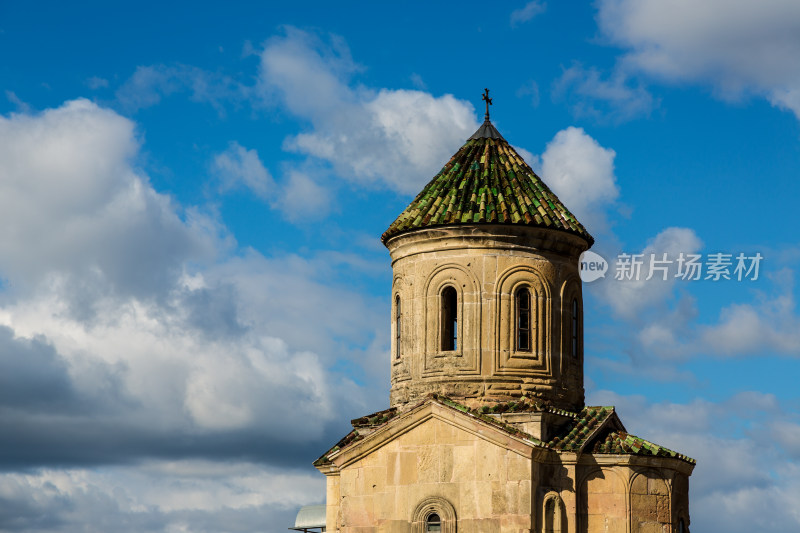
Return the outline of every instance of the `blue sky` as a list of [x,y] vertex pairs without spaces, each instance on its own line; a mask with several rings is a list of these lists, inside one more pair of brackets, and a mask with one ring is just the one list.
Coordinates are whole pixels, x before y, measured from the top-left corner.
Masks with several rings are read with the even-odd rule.
[[698,281],[669,280],[616,281],[614,262],[607,277],[584,286],[587,403],[616,405],[629,431],[699,459],[690,485],[693,532],[796,531],[800,525],[800,437],[798,273],[797,199],[800,195],[800,7],[792,0],[747,1],[601,0],[591,5],[575,2],[434,3],[188,3],[111,5],[106,2],[0,4],[0,448],[0,531],[285,531],[299,506],[324,499],[324,479],[309,464],[347,430],[349,419],[387,407],[390,263],[378,237],[482,121],[484,86],[491,89],[493,122],[597,239],[593,250],[611,260],[619,254],[762,254],[758,280]]

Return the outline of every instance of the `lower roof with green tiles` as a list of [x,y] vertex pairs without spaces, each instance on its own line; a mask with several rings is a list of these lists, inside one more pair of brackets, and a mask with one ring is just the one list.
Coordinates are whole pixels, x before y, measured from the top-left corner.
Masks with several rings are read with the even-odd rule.
[[[681,460],[694,465],[697,461],[684,455],[627,433],[612,406],[585,407],[578,413],[555,408],[532,399],[522,398],[518,400],[475,409],[470,408],[439,394],[430,394],[413,409],[418,408],[429,402],[436,402],[483,421],[513,436],[528,442],[533,446],[560,452],[667,457]],[[503,421],[502,414],[509,413],[538,412],[558,414],[566,420],[547,441],[540,440],[512,425]],[[330,463],[328,456],[361,440],[370,433],[391,422],[399,414],[392,408],[352,420],[353,430],[322,456],[314,462],[315,467]]]
[[441,226],[469,224],[503,224],[539,227],[565,231],[582,237],[591,246],[595,240],[576,218],[521,157],[497,131],[490,122],[485,122],[426,186],[382,235],[383,242],[399,234],[419,229]]

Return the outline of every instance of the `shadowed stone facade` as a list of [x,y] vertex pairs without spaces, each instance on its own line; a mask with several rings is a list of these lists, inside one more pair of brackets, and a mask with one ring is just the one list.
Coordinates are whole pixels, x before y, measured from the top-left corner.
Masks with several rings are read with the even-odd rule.
[[388,532],[531,533],[683,533],[689,531],[688,480],[695,465],[692,459],[627,433],[613,407],[585,407],[583,383],[583,307],[578,265],[580,254],[593,244],[592,237],[493,127],[488,120],[419,195],[382,237],[392,257],[392,331],[390,408],[352,421],[354,429],[313,464],[327,477],[326,531],[346,533]]

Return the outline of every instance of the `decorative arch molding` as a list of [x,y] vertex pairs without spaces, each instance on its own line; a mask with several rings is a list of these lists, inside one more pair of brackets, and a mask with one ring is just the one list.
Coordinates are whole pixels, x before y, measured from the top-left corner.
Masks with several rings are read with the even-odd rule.
[[[500,274],[495,284],[496,290],[494,301],[495,305],[495,348],[494,373],[501,375],[553,377],[552,358],[552,289],[543,273],[532,265],[514,265]],[[516,343],[518,318],[514,295],[522,288],[529,290],[531,299],[531,349],[525,351],[517,350]]]
[[[453,372],[464,375],[476,375],[480,373],[481,318],[481,296],[480,283],[472,271],[457,263],[446,263],[439,266],[430,273],[423,286],[423,311],[422,315],[424,348],[421,373],[423,377],[434,376],[447,372]],[[441,332],[442,310],[441,299],[443,290],[447,287],[453,287],[457,294],[457,335],[458,342],[455,350],[449,351],[442,350]]]
[[542,503],[542,533],[564,533],[566,522],[566,508],[560,494],[554,491],[549,491],[544,497]]
[[632,492],[634,484],[638,478],[643,476],[649,479],[657,479],[663,482],[667,490],[667,494],[671,499],[672,495],[672,487],[671,480],[664,475],[665,471],[652,468],[647,467],[643,468],[634,468],[628,482],[628,493]]
[[[411,378],[410,366],[415,348],[413,343],[415,323],[415,315],[413,311],[414,299],[410,286],[402,275],[394,275],[392,283],[391,318],[391,383],[405,381]],[[397,318],[397,307],[399,297],[401,316],[399,322]],[[399,338],[401,342],[401,347],[396,346]],[[398,322],[400,326],[399,336],[397,330]]]
[[[555,318],[558,323],[554,329],[559,332],[558,364],[561,375],[566,375],[572,369],[582,375],[583,370],[583,356],[584,352],[583,331],[584,333],[582,291],[580,278],[575,275],[569,275],[562,284],[559,295],[559,312]],[[573,301],[577,301],[576,346],[576,352],[574,356],[572,350],[573,340]],[[583,380],[579,379],[581,385]]]
[[411,518],[411,533],[425,533],[425,527],[428,517],[433,514],[438,514],[441,520],[441,533],[456,533],[457,529],[457,520],[455,508],[449,501],[444,498],[437,496],[430,496],[421,501],[417,506],[414,511]]
[[[629,479],[625,472],[629,472],[626,468],[604,467],[590,467],[578,477],[576,496],[577,512],[577,531],[582,532],[591,531],[593,527],[600,527],[605,518],[600,515],[589,513],[589,500],[592,496],[601,498],[608,494],[618,494],[625,506],[625,516],[630,516],[630,506]],[[589,493],[589,483],[594,479],[603,479],[612,484],[611,488],[617,490],[609,490],[607,486],[603,492]]]
[[561,284],[560,297],[560,313],[559,322],[561,326],[561,352],[564,358],[572,357],[571,343],[572,333],[572,306],[573,300],[577,300],[578,306],[578,347],[576,357],[578,364],[582,364],[583,358],[583,344],[582,340],[583,326],[583,313],[582,292],[580,279],[576,276],[570,276]]

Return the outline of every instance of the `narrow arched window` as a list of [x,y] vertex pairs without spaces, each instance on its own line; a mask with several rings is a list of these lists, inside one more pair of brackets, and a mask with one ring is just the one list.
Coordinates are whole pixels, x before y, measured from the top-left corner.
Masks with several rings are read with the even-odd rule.
[[425,532],[441,532],[441,520],[438,514],[434,513],[428,516],[426,520],[426,527]]
[[442,351],[453,351],[457,349],[458,319],[458,300],[456,288],[449,286],[442,291],[441,296],[441,347]]
[[679,533],[687,533],[684,520],[681,518],[679,521]]
[[395,350],[395,356],[399,359],[401,355],[401,334],[402,330],[401,325],[402,316],[401,309],[401,300],[398,294],[395,299],[395,333],[396,337]]
[[563,502],[558,495],[548,495],[545,500],[543,521],[544,523],[544,533],[562,533],[562,518]]
[[573,299],[572,304],[571,336],[571,356],[577,359],[579,351],[579,311],[577,299]]
[[517,326],[517,344],[516,342],[517,351],[530,352],[532,344],[531,325],[531,295],[528,288],[521,288],[516,291],[515,295]]

